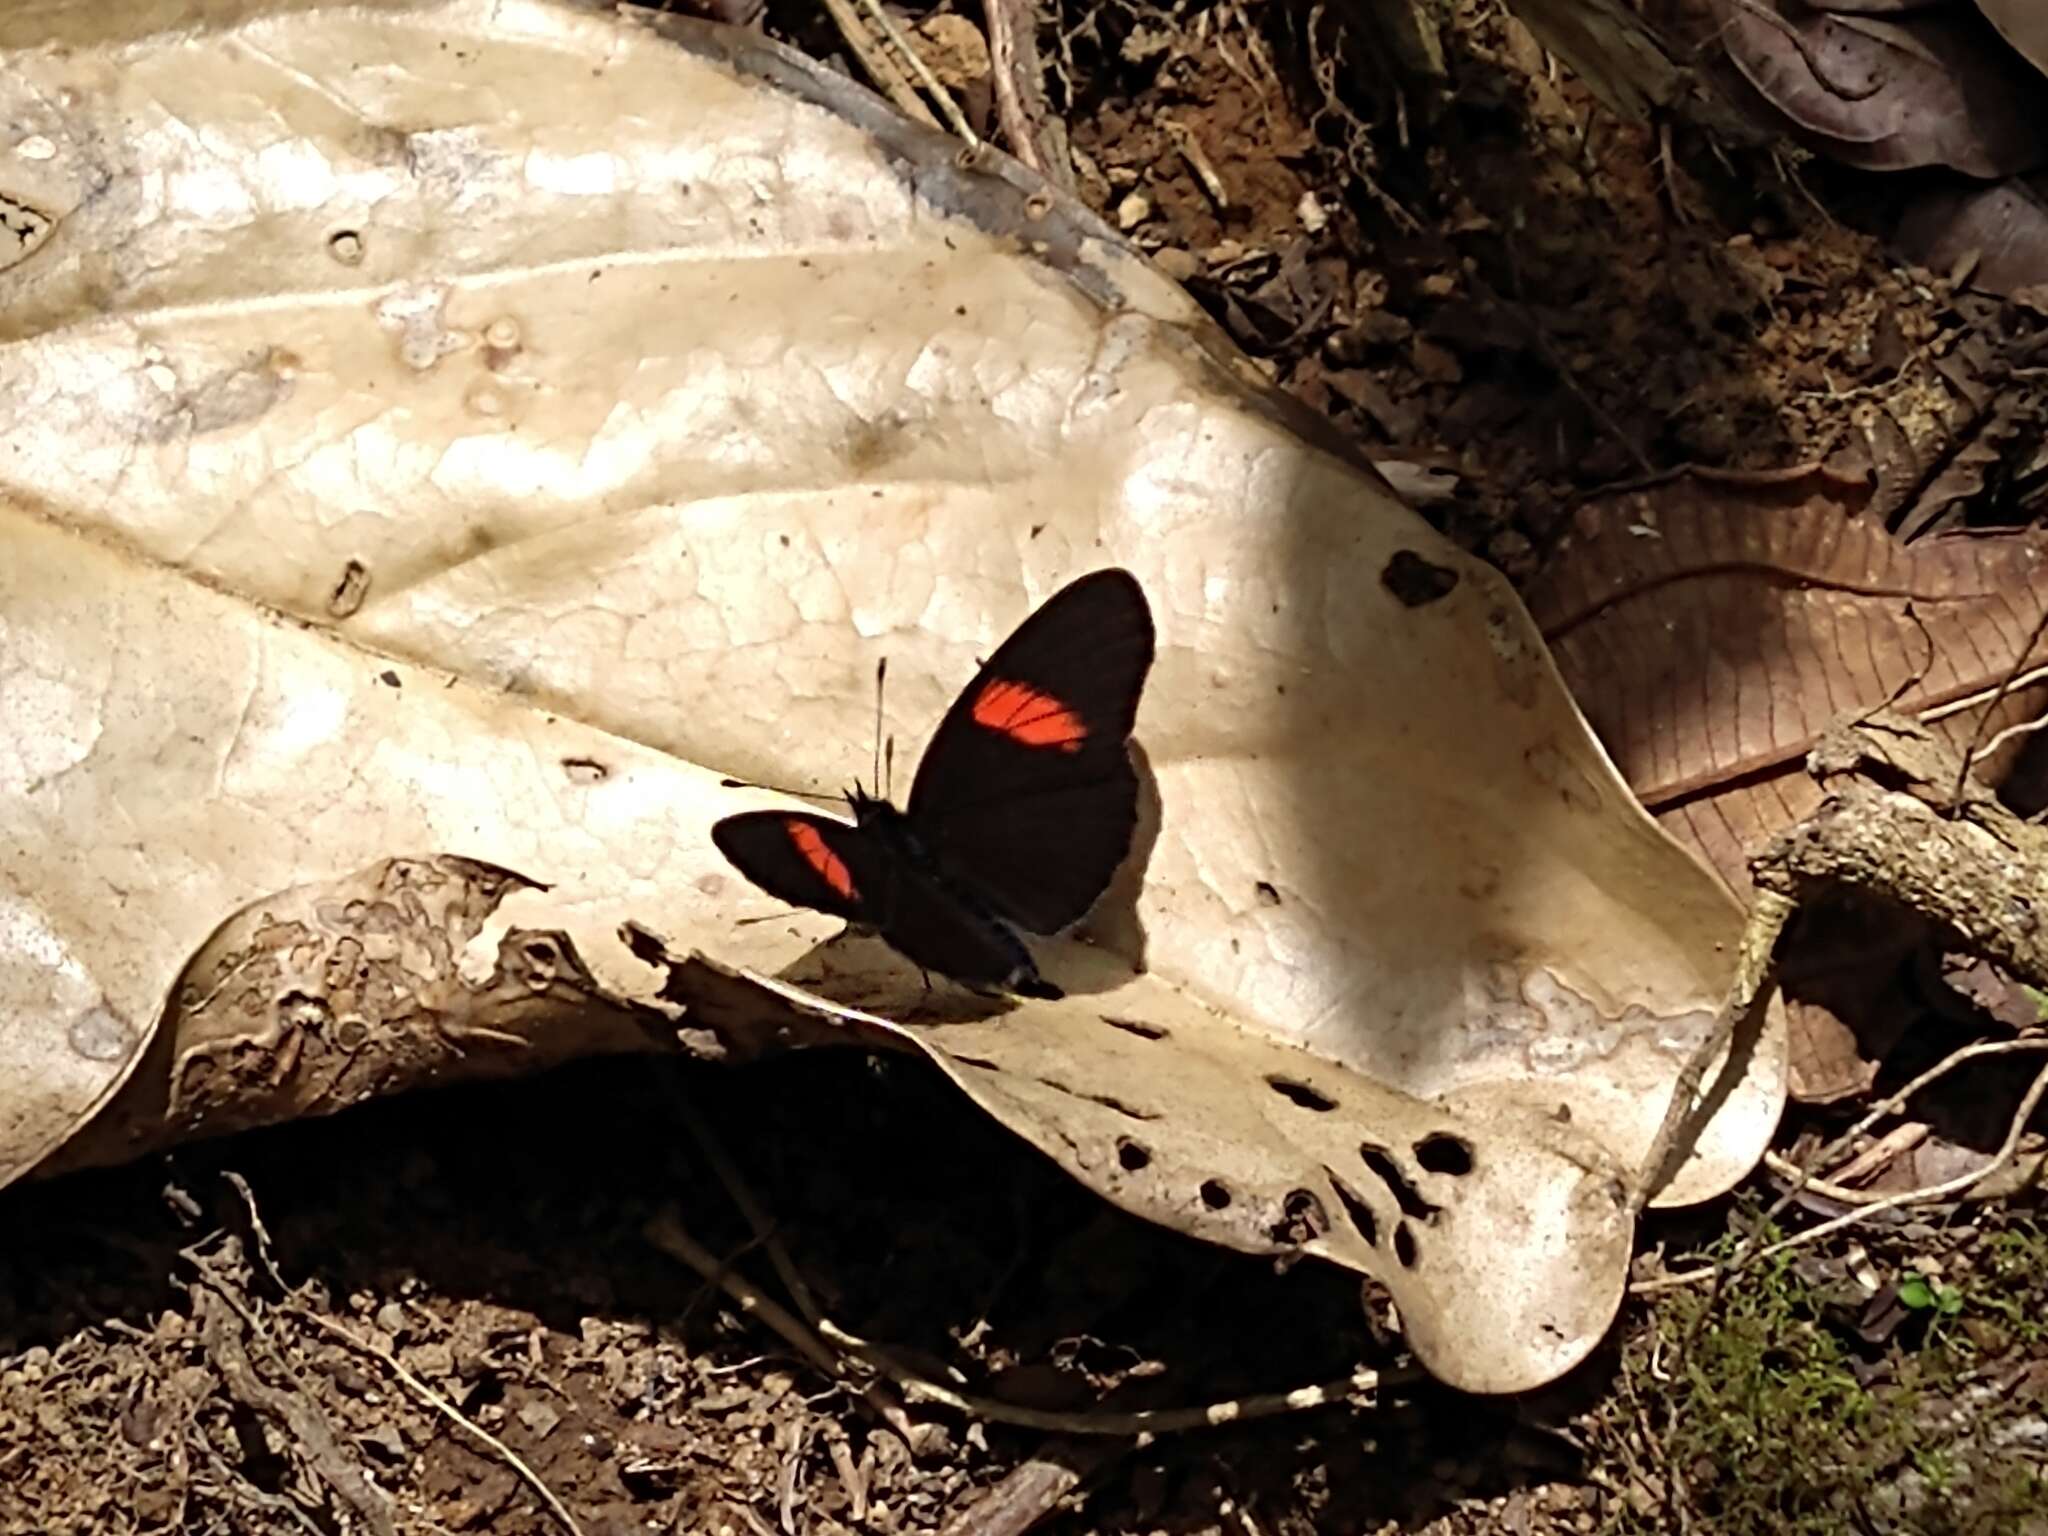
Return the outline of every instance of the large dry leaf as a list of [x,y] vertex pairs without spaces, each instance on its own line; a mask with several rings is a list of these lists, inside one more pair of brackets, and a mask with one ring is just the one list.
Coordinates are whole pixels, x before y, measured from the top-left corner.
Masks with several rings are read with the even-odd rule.
[[1977,6],[2008,43],[2040,71],[2048,74],[2048,10],[2036,0],[1976,0]]
[[2038,108],[2040,76],[2006,49],[1980,18],[1957,6],[1884,19],[1866,15],[1832,15],[1789,0],[1774,8],[1757,0],[1713,0],[1720,12],[1719,35],[1729,58],[1758,93],[1832,157],[1874,170],[1942,164],[1981,178],[2023,173],[2048,159],[2048,126]]
[[[746,35],[683,22],[650,27],[535,0],[214,7],[173,31],[84,0],[0,16],[0,97],[17,140],[0,191],[49,230],[0,275],[0,542],[1,708],[0,1175],[46,1160],[111,1100],[94,1156],[156,1137],[323,1109],[451,1070],[508,1070],[575,1050],[573,1004],[601,1000],[589,1049],[783,1039],[842,1038],[920,1050],[1016,1131],[1126,1208],[1234,1248],[1341,1262],[1386,1283],[1425,1362],[1461,1386],[1510,1390],[1582,1359],[1618,1305],[1630,1244],[1620,1196],[1725,985],[1739,907],[1641,812],[1584,726],[1513,594],[1396,505],[1376,478],[1313,443],[1193,306],[1098,223],[1004,161],[977,166],[834,75]],[[1072,995],[1016,1011],[922,986],[889,952],[759,896],[710,847],[711,820],[773,796],[720,788],[719,775],[838,784],[866,767],[873,665],[890,658],[889,728],[915,744],[987,648],[1062,580],[1110,562],[1130,566],[1153,600],[1161,650],[1136,731],[1155,799],[1142,849],[1082,941],[1051,944],[1043,962]],[[1782,1031],[1772,1028],[1665,1200],[1710,1196],[1752,1165],[1782,1104]]]
[[[1905,544],[1808,477],[1793,482],[1715,482],[1689,477],[1600,499],[1579,509],[1573,533],[1526,596],[1578,700],[1644,804],[1747,900],[1748,858],[1778,831],[1817,808],[1822,791],[1803,770],[1804,757],[1832,721],[1894,701],[1903,710],[1945,711],[1940,727],[1959,751],[1965,748],[2048,604],[2048,532],[1946,535]],[[1868,1086],[1870,1068],[1836,1025],[1804,1008],[1795,1014],[1793,1086],[1802,1097],[1825,1099]],[[2043,691],[2034,686],[2009,693],[1984,734],[2039,711]],[[1890,977],[1864,953],[1854,968],[1863,983],[1883,986]]]
[[1905,258],[1938,273],[1966,273],[1970,286],[2000,296],[2011,296],[2029,288],[2048,292],[2048,179],[2037,175],[2029,179],[2010,178],[1992,185],[1930,186],[1913,197],[1901,215],[1894,240]]

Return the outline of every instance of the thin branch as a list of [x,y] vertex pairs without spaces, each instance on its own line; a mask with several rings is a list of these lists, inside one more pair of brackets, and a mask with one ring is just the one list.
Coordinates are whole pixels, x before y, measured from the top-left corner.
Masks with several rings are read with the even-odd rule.
[[1796,908],[1788,898],[1760,889],[1737,951],[1735,972],[1728,993],[1712,1027],[1687,1060],[1674,1085],[1670,1099],[1629,1198],[1629,1216],[1638,1216],[1675,1170],[1717,1108],[1713,1094],[1699,1097],[1707,1069],[1726,1053],[1722,1076],[1742,1074],[1744,1053],[1765,1018],[1776,972],[1776,946]]
[[[824,1316],[807,1282],[782,1243],[768,1213],[703,1116],[685,1099],[677,1100],[674,1112],[699,1146],[713,1170],[748,1223],[759,1246],[766,1250],[782,1284],[812,1328],[820,1327]],[[860,1384],[860,1393],[880,1419],[914,1451],[923,1443],[905,1408],[884,1383],[871,1381]],[[831,1362],[823,1367],[835,1377],[842,1374],[836,1357],[828,1357]]]
[[1971,767],[1986,729],[2000,704],[2013,688],[2015,680],[2048,629],[2048,605],[2044,607],[2034,626],[2003,681],[1978,719],[1962,758],[1954,787],[1950,795],[1951,803],[1959,802]]
[[940,127],[938,121],[888,54],[876,44],[851,0],[823,0],[826,10],[864,69],[898,109],[912,119],[934,128]]
[[859,0],[860,4],[903,58],[937,106],[954,133],[968,144],[970,153],[979,154],[981,141],[950,92],[937,78],[909,38],[879,0]]
[[582,1536],[581,1528],[569,1510],[526,1461],[501,1440],[486,1431],[407,1369],[393,1352],[310,1310],[294,1307],[300,1315],[347,1346],[377,1359],[423,1402],[496,1454],[532,1489],[570,1536]]
[[1419,1376],[1416,1370],[1377,1372],[1361,1369],[1340,1380],[1285,1392],[1223,1401],[1199,1407],[1122,1412],[1064,1413],[1039,1410],[954,1391],[920,1376],[879,1349],[822,1318],[817,1333],[738,1274],[730,1271],[686,1232],[673,1208],[651,1217],[641,1231],[648,1242],[722,1288],[745,1313],[757,1317],[810,1360],[839,1375],[845,1361],[835,1360],[820,1338],[882,1371],[913,1401],[930,1401],[982,1420],[1059,1433],[1126,1436],[1177,1432],[1275,1415],[1343,1401]]
[[[1754,1240],[1806,1185],[1804,1180],[1786,1191],[1764,1214],[1748,1242],[1726,1263],[1640,1281],[1630,1286],[1631,1294],[1650,1295],[1706,1281],[1725,1281],[1750,1263],[1801,1247],[1862,1223],[1885,1211],[1956,1198],[2014,1161],[2029,1119],[2048,1091],[2048,1065],[2039,1071],[2015,1112],[1999,1150],[1986,1166],[1932,1185],[1888,1195],[1777,1242],[1758,1247]],[[1981,1043],[1959,1050],[1900,1090],[1826,1148],[1815,1164],[1827,1161],[1884,1114],[1894,1112],[1914,1093],[1964,1061],[1978,1056],[2048,1051],[2048,1037],[2034,1036],[2021,1039]]]

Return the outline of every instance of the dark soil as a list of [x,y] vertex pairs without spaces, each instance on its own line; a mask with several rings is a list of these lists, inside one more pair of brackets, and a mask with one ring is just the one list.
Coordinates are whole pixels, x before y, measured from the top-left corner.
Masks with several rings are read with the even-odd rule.
[[[1182,1406],[1297,1386],[1399,1358],[1376,1307],[1334,1270],[1272,1266],[1196,1244],[1111,1211],[912,1064],[844,1051],[728,1071],[668,1063],[598,1062],[521,1085],[427,1095],[0,1198],[0,1533],[375,1530],[362,1472],[393,1497],[397,1530],[537,1534],[561,1527],[501,1453],[454,1428],[380,1357],[342,1343],[322,1321],[376,1346],[526,1461],[590,1535],[940,1530],[1034,1454],[1093,1467],[1045,1531],[1261,1533],[1654,1529],[1737,1448],[1706,1440],[1659,1469],[1671,1402],[1654,1398],[1657,1314],[1633,1308],[1616,1342],[1568,1380],[1526,1401],[1477,1401],[1429,1388],[1136,1446],[1072,1441],[918,1408],[933,1439],[914,1456],[866,1410],[640,1234],[662,1208],[778,1297],[771,1269],[674,1109],[698,1104],[775,1216],[778,1234],[834,1319],[968,1390],[1050,1409]],[[1802,186],[1769,156],[1614,120],[1487,3],[1460,2],[1447,92],[1401,84],[1323,8],[1063,3],[1046,32],[1055,103],[1070,123],[1084,197],[1179,275],[1277,381],[1398,472],[1436,522],[1519,577],[1543,560],[1587,487],[1692,463],[1757,469],[1870,451],[1873,404],[1909,439],[1937,433],[1941,403],[1912,364],[1982,319],[1983,307],[1887,260],[1873,227],[1891,194],[1882,182],[1806,166]],[[2011,1320],[1939,1386],[1950,1409],[1983,1384],[2034,1439],[2048,1377],[2032,1337]],[[1783,1314],[1824,1342],[1876,1327],[1822,1305],[1838,1270],[1774,1280]],[[1928,1341],[1925,1319],[1800,1368],[1878,1380]],[[1863,1238],[1886,1273],[1958,1249],[1973,1217],[1943,1227],[1878,1227]],[[1711,1244],[1729,1216],[1722,1208],[1652,1225],[1648,1243]],[[769,29],[829,54],[832,34],[795,3],[770,9]],[[2026,1231],[1978,1268],[1983,1298],[2018,1295],[1998,1256],[2029,1252]],[[1886,1478],[1948,1440],[1928,1430],[1887,1447]],[[1893,1507],[1867,1529],[1933,1529]],[[227,1173],[245,1176],[266,1241]]]

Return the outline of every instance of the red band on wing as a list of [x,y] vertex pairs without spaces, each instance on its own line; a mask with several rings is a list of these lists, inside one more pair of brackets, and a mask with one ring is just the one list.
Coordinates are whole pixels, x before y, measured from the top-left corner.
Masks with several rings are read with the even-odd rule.
[[785,822],[787,832],[800,857],[841,897],[849,901],[858,900],[856,888],[848,866],[828,845],[819,831],[809,823],[792,818]]
[[971,713],[976,723],[999,732],[1018,744],[1036,748],[1054,748],[1067,752],[1077,752],[1090,733],[1086,722],[1057,698],[1018,681],[995,679],[986,684],[974,701]]

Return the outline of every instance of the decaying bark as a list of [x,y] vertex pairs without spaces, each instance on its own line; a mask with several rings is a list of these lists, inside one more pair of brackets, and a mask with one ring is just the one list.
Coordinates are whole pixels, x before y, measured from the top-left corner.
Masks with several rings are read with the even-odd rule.
[[2042,905],[2048,898],[2048,830],[2022,821],[1974,780],[1966,780],[1957,755],[1916,722],[1885,711],[1831,730],[1811,756],[1809,768],[1829,792],[1818,812],[1783,832],[1754,861],[1751,872],[1758,887],[1803,902],[1844,885],[1880,897],[1949,928],[1957,946],[1994,962],[2035,986],[2048,986],[2048,928],[2044,928]]

